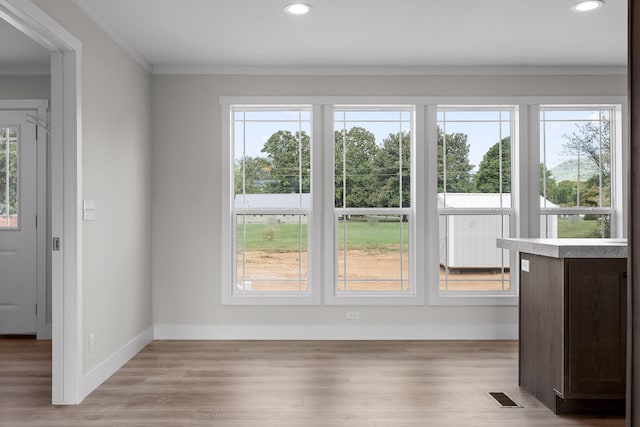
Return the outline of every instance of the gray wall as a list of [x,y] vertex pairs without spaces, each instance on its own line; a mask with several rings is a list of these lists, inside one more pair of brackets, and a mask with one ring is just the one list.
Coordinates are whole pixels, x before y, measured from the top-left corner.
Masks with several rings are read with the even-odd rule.
[[0,75],[0,99],[45,99],[50,100],[51,87],[50,89],[50,75]]
[[[155,325],[198,325],[224,328],[243,325],[308,325],[328,327],[346,325],[345,314],[348,307],[314,306],[308,307],[222,306],[219,278],[220,264],[220,244],[219,229],[221,210],[220,178],[221,141],[219,96],[239,95],[391,95],[422,96],[431,95],[468,96],[563,95],[626,95],[626,76],[616,76],[371,76],[172,76],[154,75],[152,79],[152,114],[154,149],[152,153],[153,253],[153,312]],[[358,307],[360,318],[358,325],[421,325],[445,331],[462,331],[470,327],[484,330],[488,336],[499,334],[506,329],[514,331],[517,324],[517,307],[448,307],[427,305],[412,307]]]
[[[119,47],[70,0],[47,1],[37,0],[37,5],[80,40],[84,44],[81,64],[83,179],[83,199],[96,200],[96,222],[83,222],[83,275],[82,280],[83,302],[84,372],[88,371],[100,364],[152,325],[151,296],[151,234],[150,221],[151,193],[150,172],[151,150],[150,125],[150,75]],[[95,332],[95,351],[89,354],[87,342],[89,332]]]

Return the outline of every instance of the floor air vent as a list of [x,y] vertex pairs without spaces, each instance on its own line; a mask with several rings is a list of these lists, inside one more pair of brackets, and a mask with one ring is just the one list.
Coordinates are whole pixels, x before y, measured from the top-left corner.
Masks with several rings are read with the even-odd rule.
[[522,408],[522,405],[518,404],[507,395],[502,392],[489,392],[489,395],[495,399],[501,407],[508,408]]

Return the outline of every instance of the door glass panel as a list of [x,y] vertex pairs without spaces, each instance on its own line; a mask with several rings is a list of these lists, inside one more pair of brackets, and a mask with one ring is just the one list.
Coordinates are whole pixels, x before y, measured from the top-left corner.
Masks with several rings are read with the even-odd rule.
[[19,208],[18,157],[18,129],[11,127],[2,127],[0,130],[0,229],[17,229],[19,225]]

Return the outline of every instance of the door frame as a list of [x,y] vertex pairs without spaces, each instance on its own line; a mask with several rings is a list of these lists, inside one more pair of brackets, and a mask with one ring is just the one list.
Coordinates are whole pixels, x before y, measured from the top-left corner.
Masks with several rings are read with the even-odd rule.
[[51,52],[51,118],[50,122],[51,184],[51,236],[60,239],[60,250],[52,251],[51,263],[52,303],[52,404],[80,404],[83,376],[82,329],[82,229],[81,225],[82,163],[81,88],[81,66],[82,44],[79,40],[43,11],[30,0],[0,0],[0,17]]
[[[46,325],[47,312],[46,307],[47,282],[46,278],[47,240],[47,156],[47,142],[46,132],[36,129],[36,171],[37,175],[36,186],[36,215],[39,223],[36,229],[36,302],[37,306],[36,317],[36,339],[47,339],[51,338]],[[36,117],[46,123],[48,100],[4,100],[0,101],[0,110],[35,112]]]

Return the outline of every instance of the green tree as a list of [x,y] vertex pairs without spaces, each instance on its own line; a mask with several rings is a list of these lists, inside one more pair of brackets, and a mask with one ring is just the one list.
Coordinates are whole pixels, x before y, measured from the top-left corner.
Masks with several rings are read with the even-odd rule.
[[[602,176],[602,191],[600,191],[601,185],[599,175],[594,175],[585,182],[581,187],[581,198],[580,200],[581,206],[597,207],[604,206],[610,206],[611,203],[609,187],[610,180],[609,176]],[[600,199],[602,195],[602,201]]]
[[[544,197],[551,202],[555,204],[560,203],[557,201],[558,191],[558,185],[556,181],[550,171],[545,169],[544,163],[540,163],[540,195]],[[545,192],[545,183],[546,185],[546,195]]]
[[402,197],[402,207],[410,207],[410,201],[411,197],[410,188],[411,184],[410,179],[410,158],[411,148],[409,132],[393,133],[383,140],[382,144],[375,157],[372,170],[376,180],[375,187],[371,189],[376,206],[383,207],[400,207],[400,197]]
[[556,195],[553,202],[563,207],[571,207],[576,206],[577,194],[577,181],[572,181],[565,180],[557,183],[556,191]]
[[[0,138],[2,141],[0,144],[0,214],[13,214],[17,213],[17,176],[18,166],[17,143],[8,143],[6,139],[6,131],[13,132],[15,136],[15,131],[11,129],[0,129]],[[9,148],[9,170],[7,175],[7,143]],[[9,190],[9,201],[6,200],[6,193],[7,185]]]
[[504,137],[502,141],[494,144],[485,154],[479,165],[479,169],[473,180],[476,192],[483,193],[511,193],[511,162],[510,137]]
[[354,127],[346,131],[336,131],[334,135],[335,194],[335,207],[373,207],[372,193],[376,184],[375,178],[372,174],[373,161],[379,149],[375,141],[375,135],[362,127]]
[[304,132],[277,131],[268,139],[261,151],[267,154],[267,159],[271,167],[267,183],[264,188],[264,192],[272,194],[291,193],[310,193],[310,137]]
[[[610,120],[600,120],[602,121],[576,124],[576,129],[572,134],[562,135],[565,140],[563,147],[565,152],[574,156],[579,160],[585,157],[593,161],[599,173],[594,176],[586,178],[586,183],[578,173],[576,204],[580,206],[610,206],[611,162],[611,147]],[[600,198],[602,192],[602,205]]]
[[[445,134],[438,128],[438,170],[438,192],[443,192],[444,188],[445,176],[446,174],[446,192],[452,192],[467,193],[472,192],[473,187],[471,171],[474,167],[469,161],[469,149],[468,138],[466,134],[460,133]],[[446,160],[446,171],[444,170],[445,165]]]
[[[234,174],[235,193],[239,194],[243,193],[250,194],[265,193],[266,188],[271,182],[271,178],[270,173],[272,168],[268,159],[263,157],[254,157],[248,156],[236,161]],[[243,177],[244,179],[244,189],[243,186]]]

